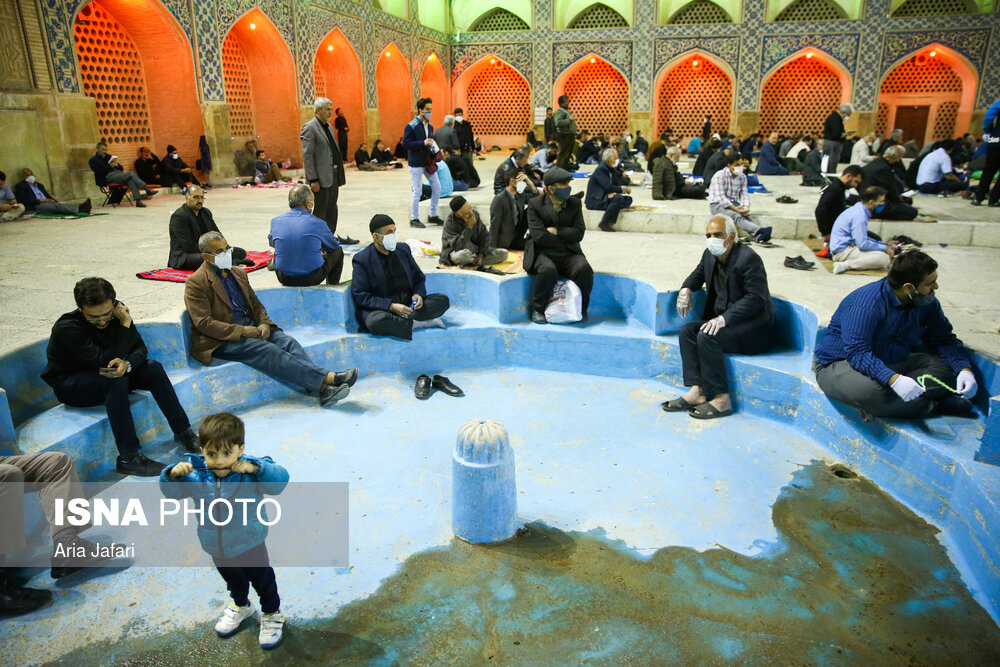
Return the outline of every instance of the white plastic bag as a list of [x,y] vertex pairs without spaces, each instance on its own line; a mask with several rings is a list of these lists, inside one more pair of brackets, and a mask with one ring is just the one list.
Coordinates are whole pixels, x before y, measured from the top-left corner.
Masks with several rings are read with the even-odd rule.
[[572,280],[560,280],[555,283],[551,298],[547,305],[544,313],[548,322],[553,324],[579,322],[582,318],[582,294],[580,289]]
[[406,242],[410,247],[413,255],[418,256],[421,254],[431,256],[435,256],[440,255],[441,247],[439,243],[414,239],[407,239]]

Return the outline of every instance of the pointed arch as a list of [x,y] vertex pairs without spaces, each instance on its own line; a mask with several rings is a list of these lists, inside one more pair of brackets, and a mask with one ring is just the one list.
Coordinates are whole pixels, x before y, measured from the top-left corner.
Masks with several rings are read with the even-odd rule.
[[658,24],[701,24],[717,22],[730,23],[739,21],[741,14],[741,0],[657,0]]
[[600,17],[603,23],[609,19],[614,25],[608,27],[628,27],[634,25],[634,3],[630,1],[625,2],[610,0],[603,2],[599,0],[553,0],[553,26],[557,29],[571,29],[575,27],[596,27],[587,25],[576,26],[583,19],[587,19],[589,13],[596,11],[595,18]]
[[272,22],[260,9],[254,8],[240,17],[228,32],[223,43],[223,71],[227,103],[230,107],[230,124],[238,144],[242,145],[241,139],[256,138],[261,148],[266,149],[273,160],[281,160],[300,155],[301,149],[298,138],[299,116],[295,83],[295,68],[291,53],[286,42]]
[[406,60],[395,42],[391,42],[381,50],[376,68],[377,107],[379,113],[381,138],[391,150],[403,135],[403,128],[414,116],[414,102],[412,98],[410,72]]
[[555,99],[564,94],[570,96],[570,103],[579,129],[597,133],[617,134],[625,130],[628,122],[629,98],[629,85],[626,77],[617,67],[592,52],[578,60],[564,70],[557,79],[553,89]]
[[[317,97],[326,97],[332,101],[335,109],[341,108],[350,128],[348,148],[352,152],[367,136],[366,112],[364,102],[363,72],[360,61],[353,47],[340,29],[334,29],[323,38],[318,46],[314,60],[315,91]],[[353,155],[344,156],[345,161],[353,160]]]
[[489,15],[499,10],[508,12],[528,26],[532,26],[532,0],[505,0],[501,2],[485,2],[481,0],[452,0],[452,18],[455,30],[465,32],[476,30],[476,25]]
[[735,100],[734,92],[735,72],[727,63],[701,50],[691,50],[676,57],[664,65],[656,77],[654,89],[654,104],[655,110],[654,129],[656,137],[669,126],[676,135],[687,137],[695,136],[700,132],[703,118],[708,114],[712,115],[713,127],[721,132],[729,129]]
[[850,101],[850,76],[842,64],[821,50],[813,48],[805,48],[791,55],[778,63],[762,77],[759,127],[763,133],[773,132],[814,134],[821,130],[826,117],[840,104]]
[[432,113],[432,125],[437,128],[443,125],[444,117],[452,111],[448,80],[441,62],[440,58],[437,54],[431,53],[424,58],[420,79],[420,97],[429,97],[433,100]]
[[507,147],[520,146],[532,124],[532,97],[529,83],[522,73],[496,55],[491,54],[483,57],[468,67],[454,82],[452,92],[456,107],[462,107],[485,145],[499,145]]
[[768,0],[766,15],[768,21],[783,21],[824,20],[824,17],[834,17],[842,19],[858,20],[862,18],[863,0]]
[[[204,132],[191,46],[178,23],[158,0],[96,0],[82,5],[74,23],[74,37],[84,93],[95,99],[101,135],[108,141],[110,150],[121,156],[124,165],[130,168],[140,146],[146,145],[162,157],[166,144],[175,144],[192,165],[197,154],[199,136]],[[105,51],[116,55],[109,58]]]
[[969,127],[975,103],[975,95],[978,88],[978,78],[975,68],[964,56],[945,46],[934,43],[905,55],[892,64],[880,81],[878,102],[880,110],[885,107],[885,123],[887,128],[894,128],[897,108],[906,105],[930,107],[924,137],[910,137],[922,144],[954,135],[957,129]]

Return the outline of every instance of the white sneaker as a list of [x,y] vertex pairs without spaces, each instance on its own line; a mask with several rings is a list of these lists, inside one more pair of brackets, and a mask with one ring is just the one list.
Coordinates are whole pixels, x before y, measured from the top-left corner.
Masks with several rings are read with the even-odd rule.
[[844,273],[848,268],[846,262],[833,262],[833,274],[839,274]]
[[259,644],[263,649],[272,648],[278,645],[282,639],[282,630],[284,622],[284,617],[277,612],[274,614],[265,614],[261,616],[259,636]]
[[253,615],[257,611],[251,601],[244,607],[237,606],[231,601],[224,609],[222,616],[215,626],[215,630],[218,635],[222,637],[228,636],[236,632],[243,621]]

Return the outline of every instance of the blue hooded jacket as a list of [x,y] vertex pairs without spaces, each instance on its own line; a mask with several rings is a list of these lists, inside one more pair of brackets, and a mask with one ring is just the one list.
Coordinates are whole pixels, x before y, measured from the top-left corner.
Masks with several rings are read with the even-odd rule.
[[[195,469],[184,477],[174,478],[167,475],[173,466],[163,469],[159,481],[160,488],[165,497],[179,500],[188,497],[196,501],[204,498],[206,511],[209,502],[217,498],[226,498],[233,506],[233,516],[229,523],[218,527],[206,516],[203,525],[198,525],[197,534],[203,549],[215,558],[233,558],[263,543],[268,533],[268,528],[257,520],[257,505],[264,495],[279,495],[289,481],[289,474],[285,468],[277,464],[268,456],[261,457],[241,456],[239,461],[248,461],[260,467],[256,474],[250,474],[230,472],[226,477],[218,478],[212,471],[208,470],[203,456],[196,454],[184,454],[186,459]],[[235,499],[254,499],[256,503],[238,504]],[[244,506],[247,511],[247,521],[244,527],[242,519]]]

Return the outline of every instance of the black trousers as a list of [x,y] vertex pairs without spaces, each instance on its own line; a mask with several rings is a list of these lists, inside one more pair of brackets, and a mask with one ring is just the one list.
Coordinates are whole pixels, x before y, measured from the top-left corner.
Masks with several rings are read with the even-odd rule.
[[966,190],[968,186],[966,181],[955,181],[943,178],[939,181],[934,183],[927,183],[917,186],[919,191],[926,194],[930,194],[951,193]]
[[558,134],[558,150],[556,162],[557,166],[563,169],[569,170],[573,146],[575,142],[575,134]]
[[280,283],[285,286],[316,286],[325,280],[327,284],[334,285],[340,282],[344,261],[344,254],[342,248],[338,247],[324,255],[324,264],[308,274],[300,275],[287,275],[276,269],[276,274]]
[[891,220],[912,220],[918,215],[918,210],[914,207],[908,204],[901,202],[897,202],[893,203],[887,202],[884,209],[873,217],[878,219]]
[[616,223],[621,210],[630,207],[633,201],[631,196],[622,194],[618,194],[613,197],[603,199],[601,208],[594,210],[604,210],[605,212],[600,223],[612,225]]
[[339,185],[336,180],[330,188],[321,188],[315,193],[313,214],[326,222],[331,232],[336,234],[336,230],[338,221],[338,209]]
[[987,198],[987,193],[989,193],[989,204],[994,205],[1000,202],[1000,179],[998,179],[996,184],[990,190],[990,185],[1000,168],[1000,141],[989,144],[986,154],[986,160],[977,189],[975,199],[981,202]]
[[428,321],[442,316],[450,306],[449,298],[443,294],[428,294],[424,299],[423,307],[414,311],[412,318],[400,317],[388,311],[376,311],[367,315],[365,319],[365,326],[371,334],[378,336],[389,336],[405,340],[412,340],[413,321]]
[[474,164],[475,153],[472,151],[462,151],[461,156],[466,165],[468,172],[468,181],[470,188],[474,188],[479,187],[481,180]]
[[348,152],[348,132],[337,131],[337,142],[343,161],[347,162],[349,158],[346,156],[350,155]]
[[728,378],[725,360],[725,353],[756,354],[765,351],[770,341],[771,320],[762,317],[731,327],[724,327],[713,336],[699,330],[705,320],[689,322],[683,326],[679,335],[679,340],[682,362],[684,385],[689,387],[697,385],[709,400],[720,394],[729,394]]
[[147,360],[120,378],[106,378],[94,371],[83,371],[66,376],[60,380],[54,388],[55,397],[62,403],[71,407],[92,407],[104,404],[112,432],[120,454],[125,459],[130,459],[140,448],[128,397],[130,391],[137,389],[150,391],[175,434],[190,428],[188,417],[179,402],[169,379],[161,364],[154,360]]
[[[280,611],[280,598],[278,593],[275,574],[273,568],[269,566],[269,559],[265,542],[234,558],[224,559],[213,557],[213,561],[219,573],[225,581],[233,602],[239,606],[246,606],[249,602],[249,590],[251,583],[260,598],[261,610],[264,614],[272,614]],[[247,562],[266,563],[267,565],[250,567],[242,564]]]
[[684,185],[674,194],[680,198],[705,199],[706,195],[706,188],[701,185]]
[[539,253],[535,258],[531,272],[537,275],[534,288],[532,307],[535,311],[544,312],[551,296],[552,290],[560,275],[572,280],[580,289],[582,294],[582,314],[587,315],[593,283],[593,270],[585,256],[581,254],[576,254],[554,257]]
[[175,172],[163,171],[161,174],[161,184],[167,187],[174,186],[184,188],[189,181],[194,185],[200,186],[201,184],[192,172]]

